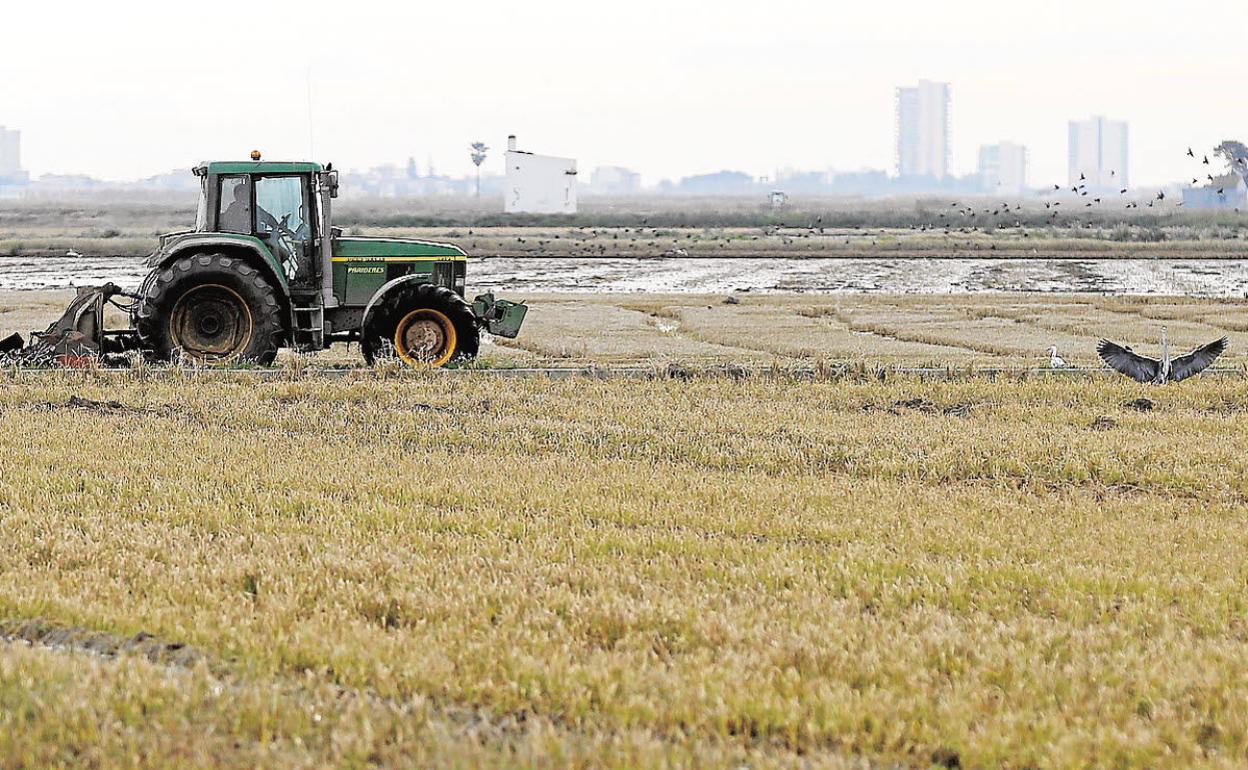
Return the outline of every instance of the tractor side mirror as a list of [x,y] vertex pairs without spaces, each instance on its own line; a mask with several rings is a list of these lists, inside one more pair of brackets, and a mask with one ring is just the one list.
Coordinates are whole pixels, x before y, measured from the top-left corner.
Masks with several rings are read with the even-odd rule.
[[324,177],[323,177],[325,185],[329,191],[331,198],[338,198],[339,183],[338,172],[333,170],[325,172]]

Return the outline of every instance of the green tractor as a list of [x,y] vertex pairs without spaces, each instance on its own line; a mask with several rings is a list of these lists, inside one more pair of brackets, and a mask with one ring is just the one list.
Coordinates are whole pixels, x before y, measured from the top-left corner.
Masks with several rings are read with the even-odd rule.
[[[457,246],[423,241],[345,236],[331,221],[331,200],[337,197],[338,175],[331,167],[308,162],[262,162],[256,152],[251,162],[210,162],[194,168],[202,186],[194,229],[164,235],[147,263],[151,270],[135,294],[111,284],[81,291],[64,316],[24,347],[16,336],[0,342],[0,351],[64,364],[138,350],[155,360],[183,360],[198,364],[230,362],[270,364],[283,346],[307,353],[324,349],[334,342],[358,342],[367,363],[392,357],[417,367],[437,367],[476,356],[481,329],[506,338],[518,335],[528,307],[486,294],[465,300],[466,253]],[[104,305],[109,302],[129,312],[132,329],[106,330],[103,321]]]

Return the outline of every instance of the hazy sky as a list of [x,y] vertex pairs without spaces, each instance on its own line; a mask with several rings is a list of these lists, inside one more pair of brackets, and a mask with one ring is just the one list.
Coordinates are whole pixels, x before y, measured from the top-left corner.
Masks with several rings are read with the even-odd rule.
[[645,183],[729,167],[768,176],[778,167],[854,169],[895,166],[894,87],[924,78],[952,82],[952,172],[973,171],[979,144],[1009,139],[1029,146],[1031,184],[1065,180],[1066,121],[1098,114],[1129,121],[1133,184],[1189,179],[1195,170],[1183,153],[1190,143],[1199,150],[1230,136],[1248,140],[1248,54],[1243,43],[1244,0],[1194,0],[1160,3],[1136,0],[966,1],[634,0],[610,3],[581,0],[376,2],[372,0],[209,2],[35,2],[8,0],[0,14],[0,124],[22,129],[25,165],[33,174],[82,172],[113,179],[138,178],[212,158],[243,157],[255,146],[272,159],[314,157],[346,169],[432,157],[440,172],[469,173],[468,142],[480,138],[495,148],[485,168],[499,172],[506,134],[517,133],[523,149],[577,157],[585,174],[598,164],[621,164],[642,171]]

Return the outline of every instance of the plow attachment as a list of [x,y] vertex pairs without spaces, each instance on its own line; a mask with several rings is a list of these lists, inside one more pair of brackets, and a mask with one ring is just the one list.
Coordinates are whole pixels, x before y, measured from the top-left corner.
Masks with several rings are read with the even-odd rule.
[[24,347],[24,340],[21,335],[16,333],[7,337],[0,341],[0,356],[16,353]]
[[78,294],[59,319],[42,332],[32,332],[29,344],[25,344],[20,334],[13,334],[0,341],[0,360],[31,366],[83,367],[110,354],[122,353],[137,347],[137,339],[133,330],[106,330],[104,326],[104,306],[110,302],[125,311],[129,308],[114,303],[113,299],[118,296],[134,298],[114,284],[110,283],[98,287],[78,289]]

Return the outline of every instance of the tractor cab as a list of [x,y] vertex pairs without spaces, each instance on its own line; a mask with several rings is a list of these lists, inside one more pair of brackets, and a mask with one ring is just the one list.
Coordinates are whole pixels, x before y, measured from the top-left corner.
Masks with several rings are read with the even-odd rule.
[[325,295],[323,290],[332,284],[325,280],[332,257],[333,233],[330,216],[330,199],[337,196],[337,172],[312,162],[262,162],[257,159],[250,162],[217,162],[202,164],[193,170],[201,180],[201,192],[194,231],[259,240],[278,266],[290,291],[297,293],[323,292],[322,301],[329,306],[336,304],[332,291]]

